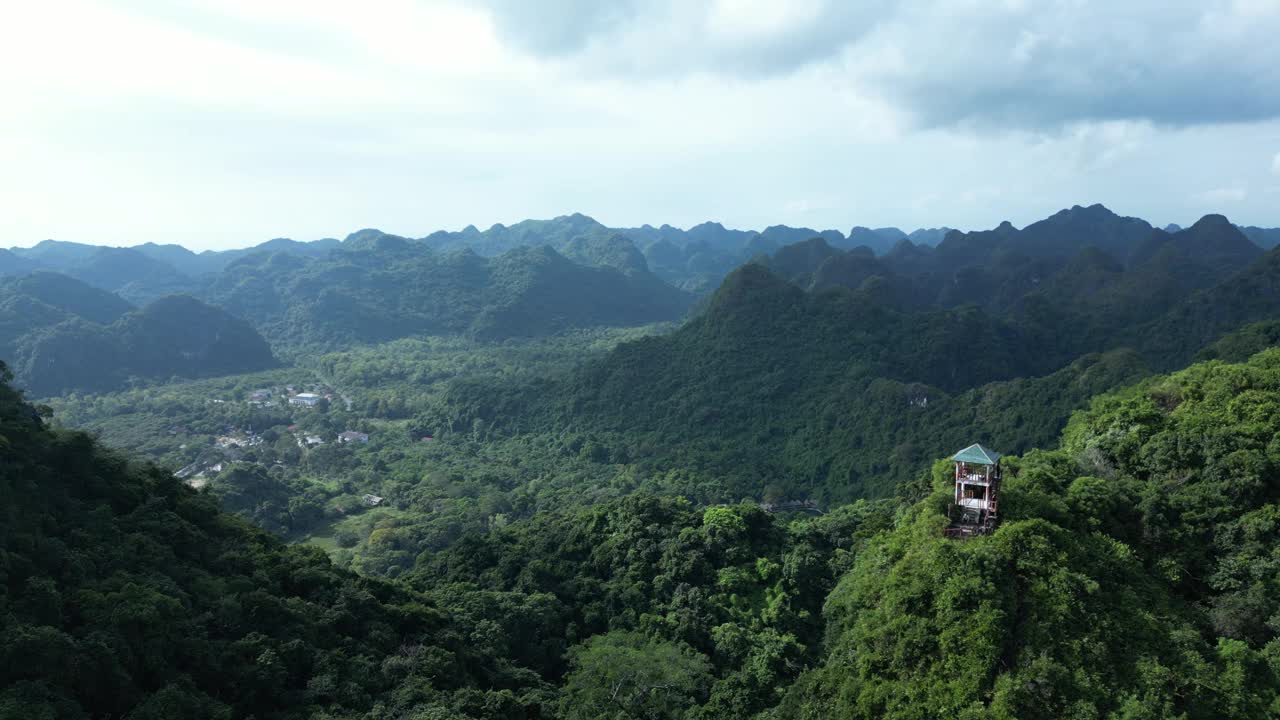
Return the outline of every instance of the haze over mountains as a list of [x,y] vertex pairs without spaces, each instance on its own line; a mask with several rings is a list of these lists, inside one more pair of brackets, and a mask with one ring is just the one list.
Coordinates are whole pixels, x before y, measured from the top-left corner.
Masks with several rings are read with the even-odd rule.
[[[728,229],[716,222],[707,222],[683,230],[669,225],[611,229],[587,216],[577,213],[548,220],[526,220],[507,227],[499,223],[482,231],[471,225],[457,232],[438,231],[416,241],[441,252],[467,248],[482,256],[497,256],[515,248],[545,245],[586,264],[610,264],[627,270],[626,261],[584,255],[578,245],[609,240],[630,245],[648,264],[650,271],[672,284],[696,292],[708,292],[732,269],[759,254],[772,254],[784,246],[821,236],[833,248],[845,250],[866,246],[876,256],[886,255],[903,239],[918,247],[937,247],[952,230],[948,227],[920,229],[907,233],[895,227],[875,228],[856,226],[847,232],[775,225],[761,231]],[[332,238],[303,242],[280,237],[248,248],[195,253],[179,245],[147,243],[131,247],[106,247],[49,239],[27,248],[0,249],[0,276],[47,270],[60,272],[135,300],[151,299],[169,290],[192,288],[241,259],[255,255],[283,253],[319,259],[351,242],[384,233],[373,229],[354,232],[341,241]],[[1280,228],[1241,227],[1242,233],[1261,248],[1270,249],[1280,243]],[[1095,240],[1106,251],[1106,239]],[[1181,230],[1178,225],[1168,225],[1165,230]],[[1044,241],[1052,244],[1056,239],[1046,235]]]
[[[1020,230],[1008,224],[978,232],[854,228],[849,234],[773,225],[760,232],[731,230],[710,222],[684,230],[670,226],[611,229],[582,214],[409,239],[370,229],[333,239],[304,243],[280,238],[244,250],[194,253],[173,244],[107,248],[53,240],[0,252],[0,274],[33,279],[5,284],[9,320],[0,344],[22,383],[37,393],[117,387],[127,377],[196,376],[268,366],[273,361],[258,333],[280,354],[431,335],[460,335],[481,340],[541,336],[575,328],[678,320],[735,268],[755,258],[794,285],[813,291],[846,287],[891,314],[970,305],[1037,336],[1039,365],[1008,360],[1006,371],[978,373],[988,379],[1051,371],[1083,352],[1105,349],[1123,328],[1155,320],[1156,310],[1220,283],[1262,255],[1264,249],[1221,216],[1208,216],[1187,229],[1169,232],[1098,206],[1070,208]],[[233,363],[205,340],[169,336],[182,322],[115,326],[135,305],[151,308],[131,317],[186,316],[189,323],[234,327],[255,348]],[[113,358],[138,358],[120,343],[182,347],[168,361],[155,358],[136,366]],[[971,376],[959,370],[949,382],[934,367],[915,379],[953,388]],[[52,294],[95,299],[71,306],[50,305]],[[1268,243],[1276,233],[1250,228],[1252,236]],[[164,300],[178,293],[196,300]],[[56,282],[59,294],[40,290]],[[1229,331],[1233,318],[1218,323]]]
[[[575,214],[547,220],[526,220],[509,227],[499,224],[481,232],[472,225],[458,232],[438,231],[418,240],[436,250],[448,251],[466,248],[482,256],[497,256],[516,248],[545,245],[576,259],[599,265],[598,258],[583,257],[572,245],[603,242],[615,237],[632,245],[645,259],[654,273],[676,286],[695,291],[711,289],[730,269],[760,253],[771,253],[784,245],[822,235],[834,246],[847,249],[863,244],[878,254],[886,253],[897,241],[908,238],[919,244],[935,245],[950,229],[915,230],[910,236],[896,228],[869,229],[856,226],[847,236],[836,230],[817,231],[778,225],[759,231],[731,230],[711,221],[685,230],[671,227],[608,228],[587,216]],[[0,275],[19,274],[39,269],[61,272],[135,299],[148,299],[175,287],[198,284],[200,278],[219,273],[238,260],[252,255],[282,253],[319,258],[348,243],[383,233],[377,230],[360,230],[341,241],[332,238],[308,242],[279,238],[245,249],[195,253],[180,246],[148,243],[128,248],[108,248],[65,241],[45,240],[33,247],[0,250]]]

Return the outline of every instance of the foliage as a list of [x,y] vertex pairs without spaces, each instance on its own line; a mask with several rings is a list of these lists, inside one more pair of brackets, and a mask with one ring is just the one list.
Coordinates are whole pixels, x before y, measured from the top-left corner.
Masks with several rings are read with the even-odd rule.
[[[370,230],[354,234],[337,249],[245,256],[207,286],[242,307],[299,357],[295,368],[58,398],[38,410],[0,388],[0,634],[0,716],[274,717],[1093,718],[1259,718],[1280,715],[1280,558],[1280,349],[1244,358],[1275,343],[1277,265],[1218,216],[1175,234],[1096,208],[1075,208],[1024,229],[950,234],[934,249],[901,242],[881,257],[814,239],[738,270],[683,328],[553,329],[666,316],[666,297],[631,244],[582,217],[410,241]],[[177,300],[132,311],[53,278],[31,280],[0,309],[0,328],[59,327],[48,347],[117,361],[119,338],[175,337],[181,349],[202,339],[181,317],[203,311]],[[945,539],[952,467],[940,458],[977,439],[1006,453],[1001,526],[993,535],[962,542]],[[77,432],[44,428],[47,415],[180,470],[197,493],[160,468],[124,459]],[[666,258],[692,261],[711,241],[640,228]],[[722,244],[766,252],[795,233],[785,227],[743,237],[703,227]],[[159,374],[178,357],[167,348],[134,353],[135,366]],[[790,500],[814,514],[768,513],[758,504]],[[620,282],[616,305],[577,307]],[[303,389],[325,396],[314,409],[286,402]],[[1200,350],[1209,362],[1155,378]],[[353,344],[417,333],[446,333],[362,348]],[[553,237],[559,250],[497,247]],[[448,246],[495,242],[491,258]],[[237,516],[298,543],[288,547]]]
[[827,654],[825,663],[796,683],[776,717],[1100,717],[1265,718],[1280,710],[1279,605],[1271,591],[1280,581],[1275,562],[1280,422],[1280,350],[1269,350],[1240,365],[1202,364],[1100,399],[1074,417],[1064,434],[1064,450],[1009,459],[1003,503],[1006,521],[993,536],[960,543],[940,538],[947,487],[919,505],[895,530],[868,543],[826,602]]
[[574,670],[567,676],[562,698],[562,716],[568,719],[592,720],[609,718],[658,720],[687,717],[686,710],[698,703],[709,682],[709,665],[705,657],[679,645],[653,641],[635,633],[615,632],[596,636],[572,650],[571,659]]
[[[616,654],[624,672],[650,651],[690,658],[690,665],[708,664],[710,676],[705,688],[681,696],[685,710],[700,704],[705,717],[746,717],[775,703],[806,662],[818,658],[821,601],[865,541],[891,525],[893,502],[857,503],[819,517],[791,520],[767,514],[755,505],[721,506],[700,510],[683,500],[636,495],[583,510],[545,512],[488,532],[467,534],[443,549],[423,554],[408,580],[452,608],[479,594],[516,593],[528,598],[547,598],[542,638],[565,638],[557,649],[539,645],[521,656],[543,658],[543,664],[530,666],[555,679],[569,670],[572,695],[593,708],[601,708],[602,658]],[[508,647],[530,647],[517,633]],[[589,643],[607,632],[612,640]],[[571,667],[561,659],[568,649]]]
[[211,496],[194,492],[159,467],[135,464],[100,448],[85,434],[45,430],[36,412],[5,384],[0,389],[0,564],[0,717],[312,717],[324,709],[346,718],[383,708],[447,706],[473,717],[508,717],[513,708],[536,708],[544,701],[541,683],[527,675],[496,673],[496,660],[465,644],[445,614],[416,592],[335,569],[319,550],[286,545],[220,510]]

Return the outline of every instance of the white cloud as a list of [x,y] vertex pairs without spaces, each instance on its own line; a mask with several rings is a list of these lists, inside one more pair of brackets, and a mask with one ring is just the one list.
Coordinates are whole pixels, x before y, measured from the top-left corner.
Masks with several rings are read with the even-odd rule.
[[1208,190],[1198,194],[1197,200],[1211,206],[1216,206],[1240,203],[1248,197],[1248,189],[1242,185],[1216,188]]
[[1110,121],[1093,123],[1074,123],[1063,135],[1075,148],[1075,165],[1077,169],[1087,171],[1106,169],[1141,148],[1152,136],[1155,131],[1150,122]]
[[714,36],[740,39],[766,40],[782,35],[808,30],[811,25],[822,17],[826,4],[821,0],[794,0],[784,3],[779,3],[772,0],[715,0],[711,4],[706,23]]
[[[188,0],[154,6],[144,0],[106,3],[83,0],[48,0],[14,6],[0,26],[0,65],[24,70],[6,79],[6,91],[74,107],[99,103],[124,104],[140,98],[157,98],[204,107],[240,108],[298,115],[335,112],[374,112],[386,107],[448,113],[480,97],[472,91],[476,82],[496,79],[516,85],[536,75],[537,64],[503,48],[485,14],[447,4],[389,0],[367,4],[340,3],[332,0],[251,2],[244,0]],[[290,51],[290,41],[302,34],[315,39],[304,52]]]
[[1277,152],[1275,156],[1273,157],[1271,165],[1271,171],[1275,174],[1280,175],[1280,152]]
[[316,101],[337,91],[352,93],[356,100],[373,89],[344,70],[227,43],[180,27],[110,7],[64,0],[44,2],[23,4],[9,14],[0,32],[0,64],[11,68],[24,67],[24,72],[14,73],[8,91],[60,101],[67,104],[108,101],[123,102],[139,97],[158,96],[205,105],[213,103],[257,104],[267,100],[275,104],[307,99]]

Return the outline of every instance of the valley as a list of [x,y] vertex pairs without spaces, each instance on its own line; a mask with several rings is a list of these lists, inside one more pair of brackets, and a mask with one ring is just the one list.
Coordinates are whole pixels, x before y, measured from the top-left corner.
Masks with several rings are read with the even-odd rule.
[[1280,13],[1280,0],[983,2],[402,0],[370,3],[200,0],[57,0],[6,4],[0,29],[5,101],[0,114],[0,720],[1280,720]]
[[[633,242],[581,216],[410,240],[367,230],[301,253],[296,245],[236,257],[179,295],[114,292],[44,267],[0,281],[0,345],[13,372],[0,404],[6,523],[0,537],[10,593],[0,627],[18,641],[0,668],[0,709],[19,714],[53,702],[94,714],[123,709],[233,717],[603,717],[625,691],[637,717],[1153,717],[1264,717],[1280,703],[1272,555],[1280,439],[1280,258],[1219,215],[1167,231],[1099,207],[1074,207],[1026,227],[899,237],[871,248],[840,234],[772,229],[736,238],[753,251],[706,289],[665,276]],[[1005,453],[1000,525],[991,536],[951,541],[952,453],[977,441]],[[111,693],[47,671],[92,654],[123,690]],[[672,243],[709,230],[634,232]],[[128,557],[104,549],[122,540],[147,551]],[[12,653],[37,653],[45,665],[29,669]]]

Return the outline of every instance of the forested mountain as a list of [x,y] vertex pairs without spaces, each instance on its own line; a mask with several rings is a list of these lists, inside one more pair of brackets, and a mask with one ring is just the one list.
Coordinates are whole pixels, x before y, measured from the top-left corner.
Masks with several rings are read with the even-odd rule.
[[429,246],[445,249],[469,249],[482,255],[493,256],[521,247],[547,245],[572,258],[599,265],[599,258],[591,254],[584,256],[575,249],[608,242],[616,246],[628,245],[627,255],[640,255],[655,274],[674,285],[694,292],[707,291],[735,267],[761,253],[768,254],[785,245],[820,236],[842,245],[845,237],[837,231],[817,231],[780,225],[768,227],[763,232],[730,230],[717,223],[704,223],[685,230],[670,226],[611,229],[589,217],[577,213],[548,220],[526,220],[509,227],[498,224],[482,232],[472,225],[459,232],[438,231],[423,239]]
[[167,263],[179,272],[192,277],[216,274],[232,263],[246,256],[262,253],[285,253],[320,258],[341,244],[337,239],[329,238],[306,242],[301,242],[286,238],[276,238],[248,248],[219,251],[205,251],[195,253],[179,245],[148,243],[131,248],[156,260]]
[[[489,589],[552,594],[570,609],[569,628],[609,627],[614,631],[569,655],[580,663],[562,687],[582,718],[602,711],[598,685],[625,672],[644,656],[617,632],[635,629],[653,645],[674,641],[706,656],[711,666],[673,659],[669,679],[687,693],[685,713],[654,711],[654,717],[880,718],[1266,718],[1276,713],[1280,676],[1274,618],[1280,604],[1268,589],[1276,581],[1277,433],[1280,429],[1280,351],[1271,350],[1242,365],[1204,364],[1095,401],[1066,428],[1061,450],[1005,458],[1004,523],[992,536],[965,541],[943,539],[953,482],[952,464],[942,461],[899,489],[906,502],[847,505],[824,517],[781,527],[751,505],[707,508],[700,520],[678,503],[631,501],[576,514],[549,513],[422,556],[412,583],[475,582]],[[599,665],[616,663],[613,676]]]
[[39,264],[33,261],[16,254],[10,250],[0,249],[0,275],[21,275],[29,273],[39,269]]
[[[918,231],[911,237],[896,227],[872,229],[856,225],[850,232],[846,243],[838,242],[834,244],[838,247],[854,247],[863,246],[871,249],[875,255],[883,255],[887,253],[900,241],[910,239],[920,244],[933,245],[945,235],[945,228],[936,234],[930,231]],[[935,240],[935,242],[924,242],[927,240]]]
[[990,232],[952,233],[935,249],[903,242],[881,259],[864,248],[843,252],[819,238],[790,246],[729,276],[702,313],[675,333],[618,347],[610,356],[545,384],[458,384],[440,411],[422,418],[427,425],[464,428],[478,419],[495,427],[591,432],[633,460],[696,466],[716,477],[725,497],[758,497],[766,484],[787,496],[840,499],[887,494],[916,466],[971,433],[992,433],[1014,451],[1050,442],[1070,413],[1093,395],[1154,371],[1175,368],[1224,335],[1280,314],[1280,255],[1257,248],[1222,216],[1207,216],[1188,229],[1172,234],[1097,206],[1072,208],[1020,231],[1007,225]]
[[422,239],[428,245],[444,250],[455,250],[468,249],[485,256],[496,256],[520,247],[547,245],[557,249],[576,239],[604,239],[615,232],[593,219],[579,213],[547,220],[525,220],[508,227],[499,223],[482,232],[474,226],[468,226],[459,232],[437,231]]
[[[820,236],[837,248],[847,249],[866,244],[882,255],[907,234],[896,228],[855,228],[848,237],[836,230],[818,231],[775,224],[762,231],[731,230],[711,221],[684,230],[667,225],[612,229],[587,216],[577,213],[545,220],[525,220],[508,227],[497,223],[484,232],[471,225],[458,232],[438,231],[418,240],[434,250],[447,251],[468,250],[489,258],[517,249],[546,245],[580,263],[618,267],[596,251],[579,252],[585,247],[626,246],[622,253],[643,257],[650,270],[671,284],[693,292],[710,292],[732,269],[758,255],[769,254],[786,245]],[[144,302],[173,292],[196,292],[207,281],[243,258],[278,253],[321,259],[334,249],[388,234],[372,228],[353,232],[342,241],[330,238],[304,243],[280,237],[246,249],[194,252],[179,245],[150,243],[124,248],[108,248],[63,241],[46,240],[33,247],[0,251],[0,275],[19,275],[42,269],[67,274],[104,289],[119,292],[134,302]],[[910,237],[924,245],[936,245],[946,228],[914,231]]]
[[551,384],[457,384],[440,416],[423,419],[427,426],[466,427],[479,419],[497,428],[538,428],[591,433],[612,452],[664,466],[693,466],[718,480],[720,498],[758,497],[766,485],[785,496],[842,500],[887,494],[925,459],[975,433],[999,437],[1004,448],[1021,449],[1052,441],[1066,416],[1093,395],[1146,374],[1146,363],[1132,351],[1085,357],[1055,373],[1054,357],[1042,353],[1019,327],[971,307],[925,313],[899,310],[877,299],[874,290],[808,293],[757,265],[748,265],[730,276],[705,313],[670,335],[631,343]]
[[19,385],[36,397],[74,391],[102,391],[121,387],[130,377],[166,379],[172,376],[195,377],[260,370],[276,363],[266,342],[245,322],[188,296],[165,296],[139,309],[117,296],[58,273],[39,272],[25,277],[0,279],[0,359],[13,365]]
[[[61,274],[41,271],[22,277],[0,279],[0,287],[7,304],[22,304],[30,307],[30,303],[37,302],[54,309],[100,324],[109,324],[133,309],[132,305],[117,295],[94,287]],[[38,326],[33,322],[30,326],[22,327],[8,326],[15,329],[6,332],[6,337],[33,329]],[[17,313],[10,314],[12,319],[34,321],[41,313],[34,312],[25,317]]]
[[[819,273],[817,266],[807,270],[814,287],[841,284],[852,287],[867,277],[894,272],[921,280],[906,296],[923,289],[943,304],[998,301],[1011,291],[997,288],[979,293],[971,290],[992,280],[1004,283],[1025,275],[1025,282],[1037,282],[1044,265],[1092,247],[1125,267],[1139,261],[1170,263],[1173,251],[1160,253],[1149,224],[1135,218],[1120,218],[1097,204],[1088,208],[1076,207],[1019,230],[1006,223],[992,231],[961,233],[946,228],[920,229],[908,234],[897,228],[854,227],[848,234],[776,225],[759,232],[726,229],[718,223],[705,223],[683,230],[671,226],[611,229],[582,214],[521,222],[511,226],[496,225],[483,232],[472,226],[458,232],[438,231],[416,242],[440,251],[468,250],[490,258],[517,249],[546,245],[578,263],[634,273],[643,267],[668,283],[695,293],[709,293],[735,268],[748,261],[773,254],[790,245],[820,238],[831,248],[881,258],[887,266],[868,273],[865,260],[838,259]],[[177,245],[144,244],[131,248],[106,248],[48,239],[33,247],[0,252],[0,275],[20,275],[41,269],[61,272],[140,304],[173,293],[189,293],[216,302],[223,296],[217,291],[204,294],[211,284],[220,288],[237,281],[219,276],[245,258],[258,265],[275,252],[324,261],[335,249],[365,247],[370,237],[397,237],[369,228],[351,234],[343,241],[328,239],[305,243],[281,238],[240,250],[194,253]],[[1242,228],[1251,245],[1275,246],[1272,229]],[[945,278],[963,269],[972,282],[947,289]],[[1248,254],[1250,247],[1236,247],[1227,264]],[[1012,291],[1017,298],[1029,288],[1019,286]]]
[[[39,413],[0,386],[0,492],[11,499],[0,524],[0,716],[100,717],[717,718],[1267,718],[1280,711],[1273,559],[1280,412],[1280,273],[1280,250],[1262,251],[1220,215],[1170,233],[1096,207],[1070,209],[1026,228],[947,234],[935,247],[895,233],[888,253],[816,233],[740,266],[679,330],[609,330],[628,342],[583,356],[596,334],[529,342],[476,343],[681,316],[694,299],[659,279],[632,238],[581,221],[553,246],[517,244],[493,257],[365,229],[315,257],[293,252],[250,253],[202,281],[202,295],[264,327],[283,348],[345,350],[271,372],[49,401],[55,417],[76,412],[105,436],[165,449],[199,493],[162,471],[101,450],[81,434],[43,429]],[[132,377],[229,373],[272,364],[265,341],[244,323],[191,297],[165,297],[140,308],[63,274],[36,273],[0,281],[0,327],[32,392],[119,386]],[[944,540],[952,467],[935,461],[978,439],[1006,453],[1001,527],[989,538]],[[263,526],[328,548],[341,570],[314,548],[287,546],[217,509],[215,501]],[[774,228],[739,240],[754,253],[796,233]],[[280,399],[311,384],[330,401],[296,409]],[[813,516],[767,512],[756,503],[806,499]],[[1220,360],[1158,377],[1196,357]],[[531,224],[516,232],[526,240],[550,228]]]
[[0,275],[18,276],[40,270],[59,272],[82,281],[94,287],[118,293],[127,299],[144,302],[169,293],[191,290],[191,280],[168,263],[150,256],[140,249],[104,247],[59,241],[46,240],[31,248],[15,248],[0,255]]
[[[45,430],[36,411],[0,384],[0,490],[6,498],[0,537],[6,571],[0,586],[0,715],[13,716],[440,718],[886,718],[959,717],[996,720],[1033,717],[1268,718],[1280,708],[1275,557],[1280,471],[1280,350],[1267,350],[1244,364],[1207,363],[1097,399],[1067,426],[1059,449],[1004,457],[1003,522],[993,535],[962,541],[943,539],[953,482],[950,462],[922,463],[893,500],[854,503],[808,519],[770,515],[751,503],[694,508],[687,500],[638,495],[588,508],[566,508],[472,532],[419,558],[397,581],[363,578],[335,569],[317,549],[289,547],[217,509],[209,494],[190,491],[168,473],[103,451],[83,434]],[[379,543],[395,543],[392,525],[382,528]]]
[[589,258],[596,267],[576,263],[547,246],[519,247],[489,259],[467,249],[440,252],[421,242],[368,230],[349,239],[323,259],[280,254],[249,256],[231,265],[205,288],[202,296],[235,314],[250,318],[277,346],[335,347],[355,342],[379,342],[413,335],[464,334],[481,339],[536,336],[576,327],[637,324],[679,318],[693,299],[649,273],[642,257],[609,238],[573,242],[571,250],[578,258]]
[[[1099,204],[1084,209],[1078,206],[1018,231],[1008,224],[987,233],[961,233],[935,255],[927,250],[943,245],[952,228],[923,228],[907,233],[897,227],[871,228],[856,225],[847,233],[774,224],[762,231],[729,229],[710,221],[683,230],[669,225],[610,228],[579,212],[546,220],[525,220],[510,226],[495,224],[484,232],[471,225],[458,232],[440,230],[418,240],[435,250],[450,251],[467,249],[485,257],[497,256],[515,249],[546,245],[577,261],[599,265],[599,256],[574,252],[584,245],[631,244],[625,253],[642,255],[651,271],[673,285],[697,293],[710,293],[731,270],[761,255],[771,255],[786,246],[820,237],[835,249],[869,248],[875,257],[893,255],[898,262],[930,257],[942,263],[969,256],[975,248],[986,256],[1012,253],[1036,257],[1074,253],[1091,245],[1124,264],[1152,227],[1135,217],[1116,224],[1117,217]],[[205,281],[248,256],[282,253],[320,259],[345,244],[388,234],[372,228],[353,232],[344,241],[328,238],[306,243],[279,237],[249,248],[195,253],[178,245],[149,243],[127,248],[108,248],[48,239],[31,248],[0,249],[0,275],[19,275],[42,269],[65,273],[101,288],[115,291],[138,303],[176,292],[195,292]],[[1252,227],[1238,228],[1254,245],[1267,250],[1280,243],[1280,229]],[[1173,234],[1183,229],[1171,224],[1164,229]],[[1003,245],[1001,239],[1012,239],[1012,246]]]
[[45,240],[33,247],[0,251],[0,276],[20,276],[39,271],[57,272],[82,281],[94,287],[113,292],[133,303],[145,303],[170,294],[197,294],[205,278],[215,275],[237,259],[256,254],[284,253],[318,257],[339,246],[339,241],[331,239],[305,243],[286,239],[275,239],[247,249],[195,253],[178,245],[149,243],[132,247],[104,247],[64,241]]
[[1060,452],[1032,453],[1006,464],[1005,520],[992,537],[961,543],[941,539],[951,482],[948,464],[935,465],[931,495],[900,520],[896,528],[868,543],[825,602],[826,660],[801,678],[770,718],[1038,717],[1265,718],[1280,710],[1280,646],[1274,621],[1279,608],[1274,592],[1280,485],[1276,482],[1280,351],[1271,350],[1242,365],[1204,364],[1096,401],[1067,426]]
[[1280,245],[1280,228],[1262,228],[1254,226],[1241,227],[1241,230],[1247,237],[1257,245],[1265,249],[1270,249]]
[[[770,226],[760,233],[728,230],[718,223],[705,223],[683,231],[664,224],[660,229],[647,226],[625,230],[621,233],[633,240],[643,251],[650,264],[659,275],[683,287],[704,292],[712,291],[723,278],[736,267],[754,258],[779,252],[784,247],[817,239],[831,247],[848,250],[860,247],[870,250],[873,255],[883,255],[907,235],[897,228],[870,229],[856,226],[847,236],[837,230],[818,231],[807,228],[794,228],[783,225]],[[912,234],[926,244],[937,242],[931,231],[918,231]]]
[[534,713],[551,692],[535,675],[469,639],[478,618],[456,621],[419,592],[335,569],[319,549],[287,545],[221,510],[211,495],[193,492],[166,470],[129,461],[99,448],[86,434],[45,430],[39,416],[10,389],[0,364],[0,557],[0,718],[344,718],[402,716],[411,711],[418,717],[522,717]]

